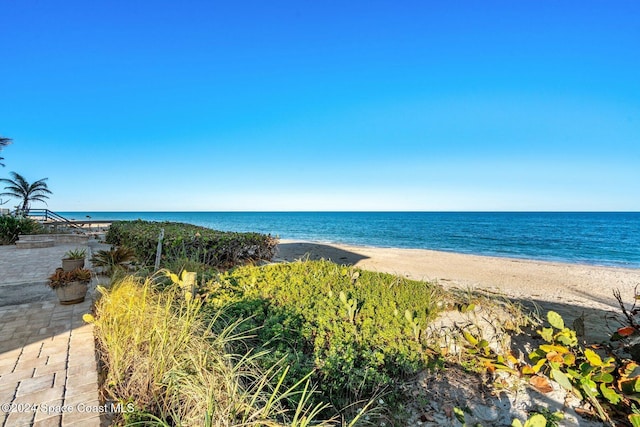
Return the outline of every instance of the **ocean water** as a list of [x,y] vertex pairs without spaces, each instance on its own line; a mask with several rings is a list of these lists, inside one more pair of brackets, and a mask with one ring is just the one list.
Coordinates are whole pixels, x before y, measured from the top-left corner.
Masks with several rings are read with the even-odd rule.
[[640,212],[566,213],[560,212],[355,212],[59,212],[69,219],[86,220],[88,215],[93,220],[143,220],[185,222],[225,231],[252,231],[271,234],[280,238],[378,247],[415,248],[484,255],[634,268],[640,268]]

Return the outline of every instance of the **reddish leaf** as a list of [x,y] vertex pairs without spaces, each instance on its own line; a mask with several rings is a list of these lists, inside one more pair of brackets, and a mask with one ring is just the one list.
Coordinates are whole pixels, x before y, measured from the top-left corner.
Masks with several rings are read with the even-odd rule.
[[531,377],[529,381],[531,385],[539,391],[543,393],[549,393],[553,391],[553,388],[547,378],[537,375]]
[[546,358],[551,362],[561,363],[561,365],[564,361],[564,359],[558,352],[554,351],[551,351],[547,353]]
[[633,327],[631,326],[627,326],[625,327],[619,328],[617,331],[618,334],[623,337],[627,337],[634,334],[636,331],[637,330]]

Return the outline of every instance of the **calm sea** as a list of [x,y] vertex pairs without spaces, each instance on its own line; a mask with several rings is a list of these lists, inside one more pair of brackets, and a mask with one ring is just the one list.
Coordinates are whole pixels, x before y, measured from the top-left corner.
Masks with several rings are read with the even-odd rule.
[[281,238],[380,247],[417,248],[485,255],[636,268],[640,268],[640,212],[626,213],[590,213],[460,212],[59,212],[69,219],[85,220],[89,216],[95,220],[143,220],[185,222],[225,231],[253,231],[270,234]]

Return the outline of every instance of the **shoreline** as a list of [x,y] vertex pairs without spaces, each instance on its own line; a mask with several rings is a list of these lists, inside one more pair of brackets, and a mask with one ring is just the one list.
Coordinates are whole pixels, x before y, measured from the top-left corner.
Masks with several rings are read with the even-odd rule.
[[317,259],[330,259],[339,264],[347,264],[367,270],[395,274],[411,279],[437,283],[447,289],[470,289],[504,296],[511,300],[540,307],[543,314],[547,309],[559,312],[569,324],[583,313],[585,317],[585,327],[589,332],[591,340],[608,338],[608,326],[616,326],[607,319],[612,315],[621,312],[613,293],[618,288],[625,304],[633,304],[636,286],[640,285],[640,269],[498,257],[419,249],[383,248],[283,239],[278,246],[277,257],[284,261],[291,261],[302,258]]
[[256,232],[286,239],[315,241],[351,245],[421,249],[510,258],[640,269],[640,240],[633,232],[640,224],[640,212],[597,211],[523,212],[498,211],[476,212],[370,212],[366,211],[348,212],[286,212],[239,211],[235,212],[184,211],[167,212],[146,211],[61,211],[62,214],[77,221],[136,220],[183,222],[221,231],[244,232]]
[[436,249],[384,246],[364,245],[338,242],[334,241],[320,241],[297,239],[279,239],[278,240],[280,244],[297,244],[320,245],[348,248],[360,248],[364,250],[415,251],[423,251],[427,253],[447,254],[474,257],[520,262],[528,262],[557,265],[562,265],[590,267],[618,270],[627,270],[640,273],[640,266],[636,267],[602,263],[591,263],[587,261],[580,262],[563,259],[553,259],[511,256],[506,255],[502,256],[499,255]]

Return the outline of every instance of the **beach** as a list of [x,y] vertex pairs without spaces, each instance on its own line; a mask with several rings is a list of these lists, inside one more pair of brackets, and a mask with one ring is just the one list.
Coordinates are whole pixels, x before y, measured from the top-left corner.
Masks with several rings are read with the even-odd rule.
[[600,340],[608,338],[611,330],[619,325],[612,317],[621,312],[613,294],[614,290],[619,289],[625,304],[633,304],[635,286],[640,284],[640,269],[632,269],[495,257],[482,256],[418,249],[379,248],[288,240],[281,240],[276,258],[287,261],[303,258],[316,259],[329,259],[337,263],[353,265],[363,269],[400,275],[411,279],[436,282],[446,288],[473,289],[504,296],[527,305],[537,305],[543,313],[550,309],[559,312],[570,325],[579,316],[583,316],[587,340]]
[[[435,282],[447,289],[475,290],[498,296],[503,296],[537,310],[543,315],[550,309],[561,314],[570,326],[580,315],[584,318],[585,338],[591,341],[603,341],[609,338],[612,331],[618,327],[621,310],[613,292],[619,290],[625,304],[629,307],[633,304],[636,286],[640,284],[640,269],[602,266],[595,265],[476,255],[420,249],[389,248],[280,239],[275,260],[292,261],[303,258],[316,259],[328,259],[339,264],[346,264],[372,271],[390,273],[416,280]],[[86,221],[82,226],[92,234],[102,234],[108,226],[108,222]]]

